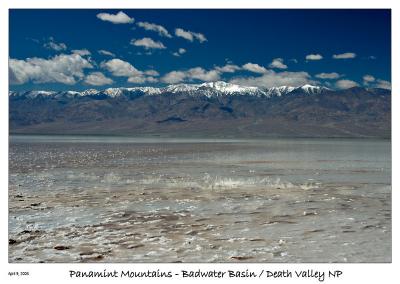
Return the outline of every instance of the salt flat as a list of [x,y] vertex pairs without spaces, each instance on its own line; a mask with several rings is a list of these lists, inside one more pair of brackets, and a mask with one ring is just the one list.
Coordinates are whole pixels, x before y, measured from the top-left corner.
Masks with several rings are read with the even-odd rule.
[[9,174],[9,262],[391,262],[391,157],[389,140],[349,139],[265,139],[256,140],[146,139],[122,137],[74,136],[10,136]]

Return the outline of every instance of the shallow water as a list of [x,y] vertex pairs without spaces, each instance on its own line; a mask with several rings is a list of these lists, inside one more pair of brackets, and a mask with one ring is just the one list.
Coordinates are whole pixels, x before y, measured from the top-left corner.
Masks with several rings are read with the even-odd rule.
[[238,140],[212,140],[111,137],[54,136],[11,136],[9,158],[9,262],[244,262],[391,262],[391,163],[390,140],[296,139]]

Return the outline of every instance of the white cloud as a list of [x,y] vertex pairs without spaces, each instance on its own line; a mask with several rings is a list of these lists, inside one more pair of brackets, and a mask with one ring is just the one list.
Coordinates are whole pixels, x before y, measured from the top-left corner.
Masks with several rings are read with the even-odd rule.
[[323,59],[323,56],[319,54],[310,54],[306,56],[306,60],[319,60]]
[[348,59],[355,58],[356,56],[356,54],[355,53],[347,52],[348,53],[338,54],[334,54],[333,57],[335,59]]
[[367,74],[363,76],[363,81],[364,85],[368,85],[370,83],[375,81],[375,77],[371,75]]
[[247,63],[242,66],[243,69],[251,72],[258,73],[262,74],[267,72],[267,70],[266,68],[255,63]]
[[141,84],[142,83],[149,82],[153,83],[159,81],[152,76],[159,76],[158,72],[155,70],[148,70],[144,72],[137,69],[131,64],[127,62],[120,59],[112,59],[101,63],[101,67],[111,72],[113,76],[122,77],[128,77],[127,81],[131,83],[137,83]]
[[98,86],[106,85],[108,84],[112,84],[113,82],[113,80],[109,78],[106,77],[103,73],[99,72],[93,72],[86,76],[84,82],[89,85]]
[[147,77],[146,80],[147,82],[151,83],[155,83],[159,81],[158,79],[150,76],[151,77]]
[[320,73],[314,76],[321,79],[336,79],[340,77],[341,75],[335,72],[330,72],[332,73]]
[[234,78],[229,82],[245,86],[253,86],[267,88],[279,86],[300,86],[306,84],[313,84],[317,83],[310,79],[311,76],[306,72],[290,72],[286,71],[282,72],[276,72],[272,70],[267,70],[262,76],[254,77],[240,77]]
[[384,80],[379,79],[378,78],[377,83],[375,87],[385,89],[391,90],[391,82]]
[[142,84],[147,82],[150,83],[154,83],[159,81],[155,78],[150,76],[149,77],[141,76],[131,76],[133,77],[129,77],[127,81],[131,83]]
[[167,38],[172,38],[172,37],[169,33],[165,27],[153,23],[145,22],[139,22],[136,24],[140,27],[144,28],[144,29],[149,31],[153,31],[157,32],[160,36],[169,37]]
[[336,85],[337,88],[342,89],[346,89],[358,86],[358,83],[354,81],[345,79],[341,79],[343,80],[338,80],[335,85]]
[[116,14],[102,13],[97,14],[97,18],[98,18],[104,21],[108,21],[114,24],[125,24],[132,23],[134,22],[134,18],[129,17],[128,15],[121,11]]
[[186,53],[186,49],[182,48],[179,48],[178,51],[173,53],[173,55],[178,57],[183,54]]
[[233,73],[237,71],[241,70],[241,67],[238,66],[233,64],[226,64],[226,65],[221,67],[217,66],[215,67],[215,71],[216,70],[221,73]]
[[91,55],[91,52],[89,50],[85,49],[80,49],[82,50],[72,50],[72,53],[81,55],[82,56]]
[[207,81],[205,82],[212,81],[216,81],[220,80],[220,73],[216,70],[206,70],[201,67],[197,67],[182,71],[172,71],[166,74],[161,78],[162,82],[173,84],[182,82],[186,80],[190,80],[188,81],[194,80]]
[[283,59],[281,58],[275,58],[269,65],[270,68],[285,69],[287,69],[287,64],[286,66],[283,62]]
[[161,79],[164,83],[173,84],[179,83],[184,81],[186,77],[186,73],[182,71],[171,71],[163,76]]
[[140,75],[143,73],[137,69],[132,65],[128,62],[124,61],[120,59],[111,59],[111,60],[104,62],[101,63],[101,67],[107,70],[112,73],[113,76],[122,77],[128,77]]
[[100,54],[109,56],[113,57],[117,56],[115,54],[109,51],[105,50],[98,50],[99,55]]
[[137,40],[131,40],[131,44],[137,46],[143,47],[146,49],[163,49],[167,48],[162,44],[164,43],[154,41],[153,39],[145,37],[146,38],[144,38]]
[[194,38],[192,33],[188,31],[184,31],[184,30],[180,28],[176,28],[178,29],[175,29],[175,35],[179,37],[181,37],[190,41],[193,41],[193,37]]
[[51,49],[57,51],[62,51],[67,49],[67,47],[65,43],[57,43],[54,39],[53,37],[49,37],[49,41],[43,44],[45,45],[42,45],[46,48]]
[[159,73],[155,70],[148,70],[144,72],[145,75],[154,76],[159,76]]
[[216,81],[220,79],[220,76],[218,71],[214,70],[207,71],[204,69],[200,67],[194,67],[196,68],[192,68],[187,71],[188,77],[191,79],[197,79],[203,81]]
[[386,89],[390,90],[391,88],[391,82],[384,80],[380,79],[376,79],[374,76],[367,74],[363,76],[363,84],[367,86],[369,85],[370,86],[378,88]]
[[10,84],[22,84],[30,81],[34,83],[43,83],[54,82],[72,85],[84,77],[84,69],[89,68],[93,68],[92,64],[86,59],[77,54],[65,55],[67,54],[61,54],[48,59],[33,57],[35,58],[28,58],[24,60],[13,59],[9,59]]
[[197,33],[190,31],[186,31],[180,28],[176,28],[178,29],[175,29],[175,35],[179,37],[181,37],[192,42],[193,42],[194,39],[196,39],[201,43],[202,43],[208,40],[206,38],[203,34],[199,33]]

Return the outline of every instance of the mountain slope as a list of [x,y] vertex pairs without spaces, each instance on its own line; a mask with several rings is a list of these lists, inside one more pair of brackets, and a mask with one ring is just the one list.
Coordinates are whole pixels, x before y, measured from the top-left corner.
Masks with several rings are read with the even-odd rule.
[[129,88],[112,88],[101,91],[89,90],[82,92],[43,92],[37,91],[21,93],[9,92],[10,110],[10,133],[98,134],[145,135],[180,136],[237,137],[390,137],[391,99],[390,90],[354,88],[335,92],[326,88],[307,85],[298,87],[281,87],[266,89],[254,87],[244,87],[223,82],[215,82],[200,84],[183,84],[173,85],[162,88],[145,87]]

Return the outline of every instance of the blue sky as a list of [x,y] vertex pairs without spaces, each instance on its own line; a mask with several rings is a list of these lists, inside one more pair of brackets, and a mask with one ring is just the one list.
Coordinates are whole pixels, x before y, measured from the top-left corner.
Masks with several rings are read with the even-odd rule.
[[179,83],[197,83],[220,80],[245,85],[264,87],[287,85],[298,86],[306,83],[327,86],[334,89],[362,86],[390,88],[391,68],[391,21],[390,10],[132,10],[128,9],[106,10],[39,10],[20,10],[10,9],[9,56],[10,90],[81,90],[91,88],[102,89],[110,87],[157,86]]

